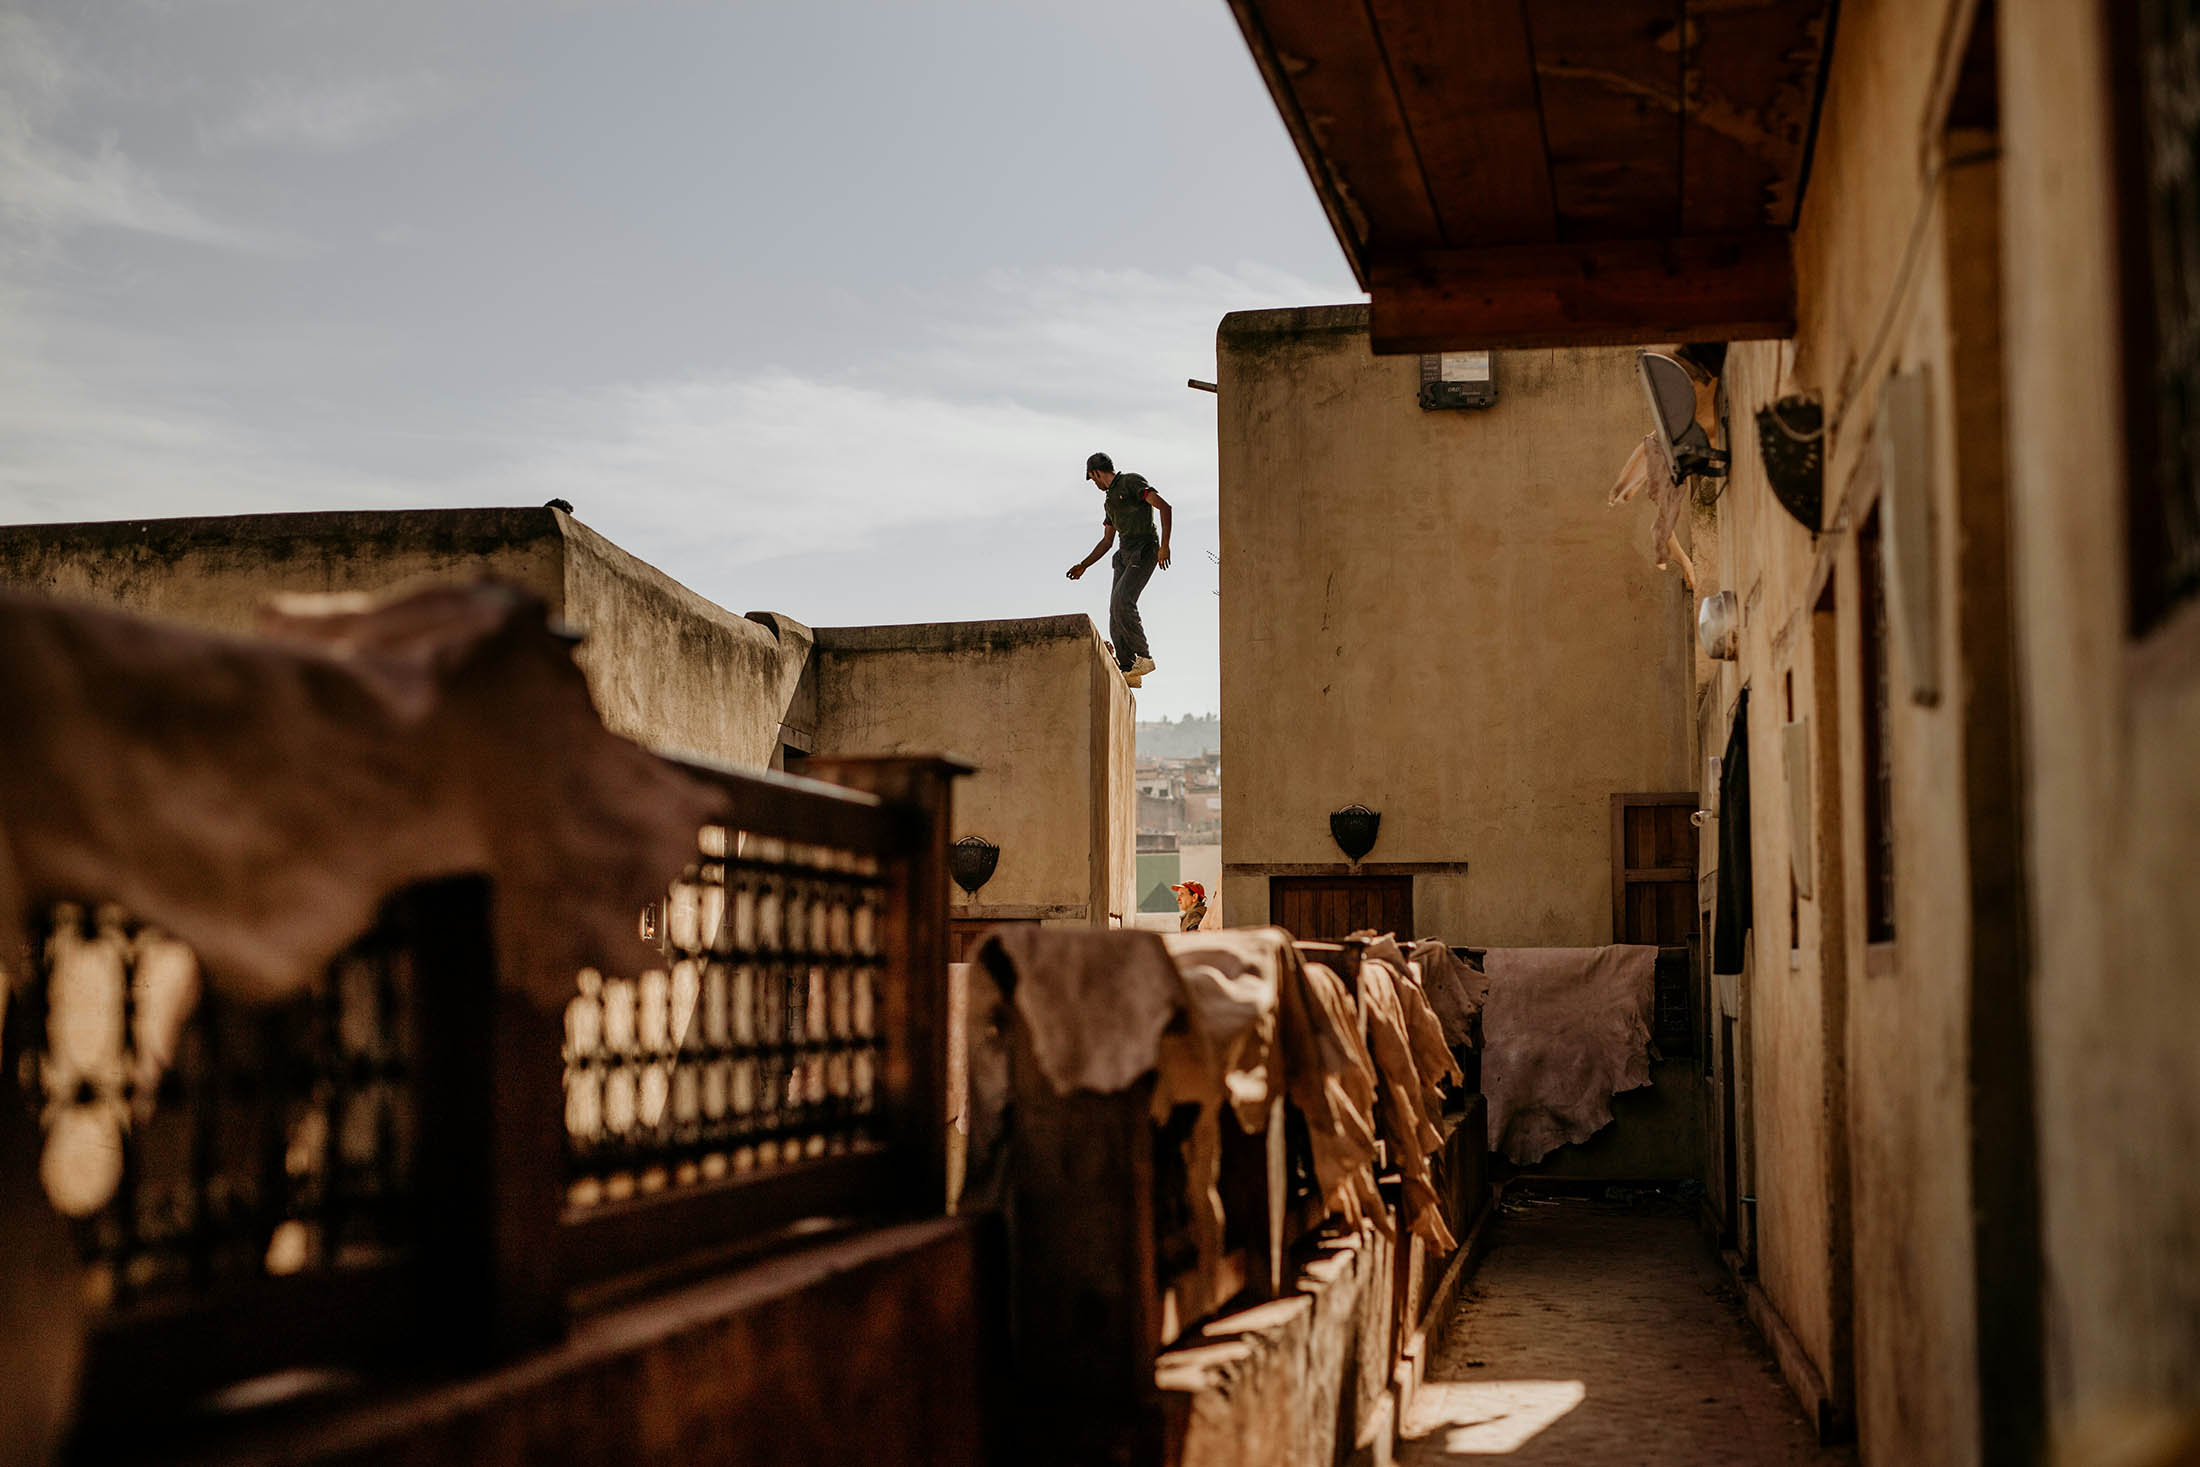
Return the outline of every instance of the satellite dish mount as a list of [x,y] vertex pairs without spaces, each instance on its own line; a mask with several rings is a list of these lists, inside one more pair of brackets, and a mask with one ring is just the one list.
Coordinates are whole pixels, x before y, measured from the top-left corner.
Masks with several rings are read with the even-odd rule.
[[1696,400],[1694,380],[1684,366],[1672,356],[1641,350],[1637,358],[1637,369],[1651,413],[1655,433],[1673,467],[1676,484],[1691,476],[1725,477],[1730,459],[1725,451],[1714,448],[1701,424],[1695,420]]

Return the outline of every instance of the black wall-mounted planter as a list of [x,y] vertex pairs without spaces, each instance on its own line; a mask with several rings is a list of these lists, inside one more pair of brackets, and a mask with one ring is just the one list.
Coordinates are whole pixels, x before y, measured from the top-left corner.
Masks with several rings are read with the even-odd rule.
[[1353,804],[1331,813],[1329,819],[1333,838],[1348,860],[1356,863],[1372,849],[1378,837],[1381,815],[1363,805]]

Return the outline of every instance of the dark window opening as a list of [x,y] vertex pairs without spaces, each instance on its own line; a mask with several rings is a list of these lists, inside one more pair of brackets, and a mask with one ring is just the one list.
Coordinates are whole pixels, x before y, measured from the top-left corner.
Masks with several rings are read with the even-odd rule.
[[1867,941],[1883,942],[1894,938],[1894,872],[1891,757],[1889,733],[1891,694],[1887,651],[1888,617],[1878,509],[1874,508],[1859,531],[1857,543],[1861,595],[1860,606],[1865,794],[1864,827],[1864,871]]
[[[1789,865],[1789,898],[1788,907],[1790,942],[1791,950],[1800,950],[1800,899],[1796,868],[1799,862],[1810,858],[1809,853],[1791,850]],[[1791,725],[1795,720],[1794,676],[1791,668],[1783,677],[1785,714],[1786,721]],[[1792,847],[1799,833],[1791,828],[1788,832],[1788,840]]]
[[2132,628],[2143,633],[2200,588],[2200,12],[2183,0],[2133,0],[2127,22],[2122,93],[2126,99],[2124,172],[2126,308],[2130,443],[2127,485]]

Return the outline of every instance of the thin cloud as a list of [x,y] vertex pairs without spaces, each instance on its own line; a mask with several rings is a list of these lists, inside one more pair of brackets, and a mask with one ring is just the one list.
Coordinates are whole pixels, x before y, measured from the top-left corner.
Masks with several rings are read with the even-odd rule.
[[[401,477],[358,472],[219,414],[171,347],[117,328],[90,341],[81,322],[45,321],[34,295],[0,299],[8,325],[0,340],[0,517],[48,518],[67,500],[67,518],[227,512],[312,505],[529,503],[564,496],[616,540],[722,564],[753,563],[836,545],[879,544],[906,527],[1013,515],[1082,526],[1092,515],[1079,481],[1084,454],[1103,445],[1172,490],[1213,481],[1212,400],[1185,390],[1184,377],[1211,374],[1213,326],[1226,310],[1309,297],[1285,277],[1250,269],[1169,277],[1134,271],[1056,271],[992,278],[970,293],[925,299],[916,348],[890,353],[840,378],[784,371],[705,373],[525,398],[485,411],[471,452],[486,455],[486,467]],[[134,364],[124,378],[93,359]],[[56,349],[63,338],[85,347],[65,358]]]
[[0,180],[0,220],[6,220],[17,248],[37,248],[83,228],[108,228],[213,246],[259,250],[275,247],[274,238],[215,218],[168,193],[145,169],[125,154],[111,133],[85,143],[64,142],[56,126],[89,78],[34,20],[21,14],[0,14]]
[[371,146],[453,106],[458,98],[457,89],[431,73],[368,78],[315,85],[288,78],[264,79],[254,84],[244,105],[224,119],[198,128],[200,148],[213,155],[257,149],[335,154]]
[[975,294],[923,301],[930,318],[907,338],[927,342],[833,379],[781,370],[749,375],[699,375],[537,400],[518,429],[527,447],[487,477],[513,494],[568,497],[608,533],[678,523],[677,544],[707,552],[714,563],[748,564],[832,544],[874,544],[910,526],[1005,515],[1087,520],[1091,506],[1077,493],[1084,454],[1103,444],[1161,484],[1213,483],[1212,400],[1188,393],[1185,378],[1212,375],[1214,326],[1227,310],[1316,298],[1316,288],[1273,271],[1248,268],[1233,273],[1204,268],[1176,278],[1139,271],[1051,271],[991,276]]

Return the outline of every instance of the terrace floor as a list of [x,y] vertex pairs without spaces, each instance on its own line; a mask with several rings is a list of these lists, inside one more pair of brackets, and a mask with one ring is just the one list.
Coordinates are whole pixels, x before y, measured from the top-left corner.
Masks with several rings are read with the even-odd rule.
[[1492,1223],[1491,1249],[1463,1292],[1442,1351],[1432,1360],[1408,1418],[1396,1461],[1414,1467],[1496,1455],[1516,1464],[1595,1464],[1620,1467],[1848,1467],[1851,1452],[1820,1447],[1691,1218],[1667,1204],[1509,1195]]

